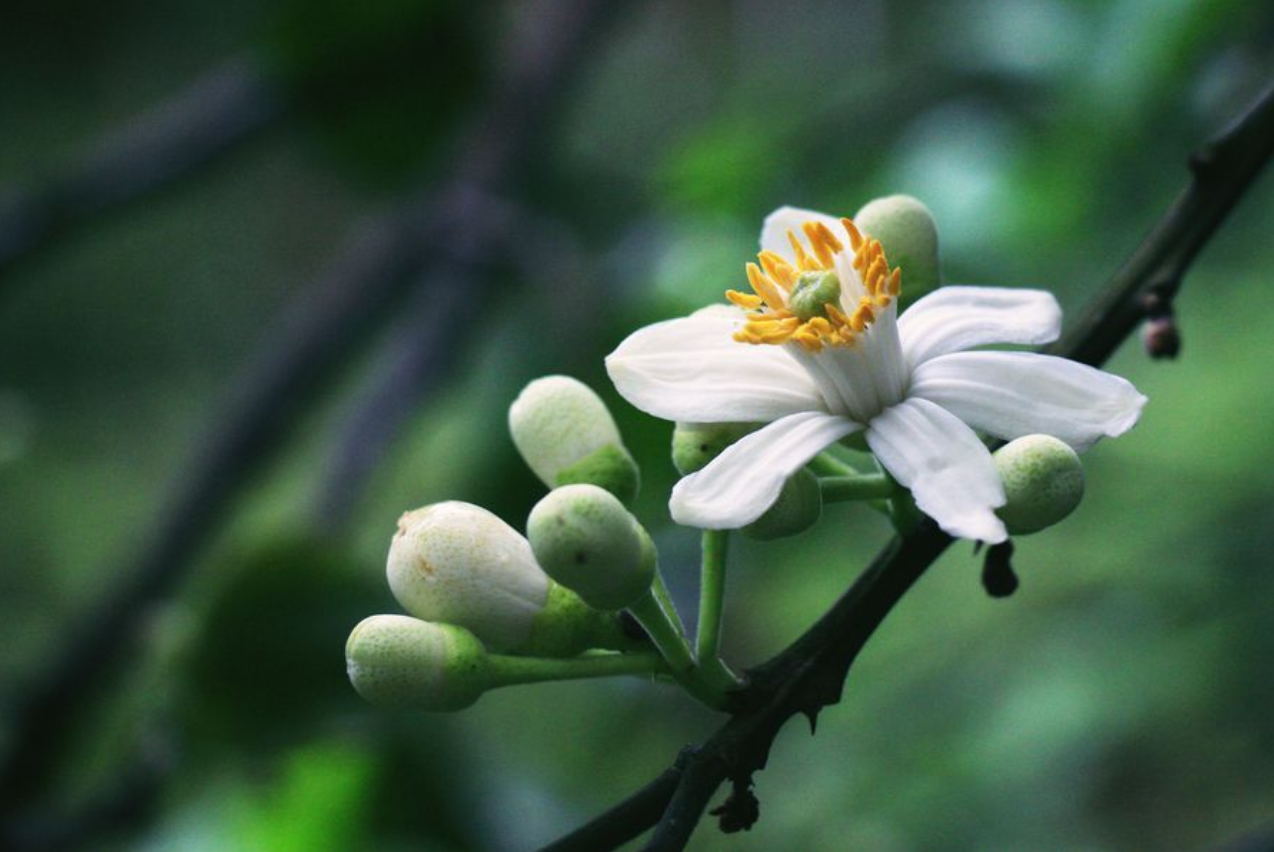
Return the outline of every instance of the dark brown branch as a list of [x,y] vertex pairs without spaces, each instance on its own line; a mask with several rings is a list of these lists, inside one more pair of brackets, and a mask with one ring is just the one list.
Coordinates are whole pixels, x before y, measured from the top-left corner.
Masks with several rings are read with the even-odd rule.
[[[547,848],[576,849],[581,832],[599,841],[588,849],[611,849],[658,822],[647,851],[684,849],[710,798],[725,780],[745,785],[754,772],[764,768],[772,742],[786,721],[799,713],[814,722],[820,709],[839,701],[846,676],[858,652],[905,593],[952,541],[928,523],[883,551],[838,602],[815,625],[775,658],[749,673],[753,681],[739,697],[741,706],[727,723],[701,745],[685,752],[673,786],[666,773],[632,798],[641,798],[641,808],[628,807],[632,799]],[[1274,152],[1274,87],[1232,127],[1208,143],[1190,159],[1193,180],[1134,254],[1091,304],[1071,332],[1050,351],[1094,365],[1103,363],[1144,317],[1144,295],[1153,291],[1172,298],[1192,261]],[[666,806],[658,821],[650,817],[655,797],[663,795]]]
[[201,548],[217,530],[234,497],[281,445],[293,424],[329,376],[390,313],[431,258],[431,251],[462,237],[466,214],[475,211],[474,200],[510,183],[527,161],[522,155],[547,126],[540,118],[573,77],[593,34],[622,5],[591,0],[576,0],[533,11],[518,29],[487,106],[457,141],[452,180],[441,189],[418,193],[410,202],[364,225],[297,305],[296,317],[254,364],[225,414],[209,419],[219,423],[151,526],[137,560],[108,573],[127,577],[45,667],[42,679],[19,692],[24,702],[15,708],[10,748],[0,769],[0,817],[10,818],[36,796],[79,712],[131,648],[148,609],[171,594],[184,579]]
[[157,189],[226,154],[274,123],[285,111],[284,97],[266,75],[247,57],[237,57],[211,70],[178,94],[128,123],[126,127],[96,142],[70,173],[40,188],[0,190],[0,276],[22,258],[68,230]]

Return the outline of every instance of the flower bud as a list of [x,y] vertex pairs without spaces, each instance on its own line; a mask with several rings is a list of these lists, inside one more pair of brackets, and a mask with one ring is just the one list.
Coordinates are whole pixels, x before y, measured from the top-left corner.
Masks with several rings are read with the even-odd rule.
[[655,564],[653,549],[639,523],[613,495],[594,485],[567,485],[552,491],[533,508],[527,523],[528,536],[536,558],[553,579],[576,592],[590,606],[604,610],[616,610],[629,606],[648,591],[653,580]]
[[1084,489],[1083,469],[1079,457],[1071,447],[1055,437],[1036,434],[1015,439],[993,454],[1006,493],[1006,504],[996,511],[1011,534],[1024,534],[1041,530],[1058,522],[1071,513],[1080,502]]
[[759,424],[747,423],[677,423],[672,437],[672,460],[678,472],[684,476],[697,471],[704,467],[731,444],[758,428]]
[[811,527],[821,517],[822,503],[821,489],[817,477],[808,470],[802,469],[786,481],[775,503],[755,521],[741,528],[742,532],[750,538],[761,540],[772,540],[797,534]]
[[938,287],[940,283],[939,254],[937,229],[931,213],[925,205],[913,197],[905,195],[893,195],[874,200],[865,205],[852,219],[863,233],[881,242],[889,264],[902,270],[902,301],[904,306]]
[[567,484],[588,483],[604,488],[627,504],[634,500],[639,487],[639,470],[623,444],[616,424],[601,398],[584,384],[567,376],[548,376],[533,381],[524,388],[509,409],[509,426],[514,443],[528,465],[547,487],[552,488]]
[[537,563],[525,538],[497,516],[479,506],[451,500],[403,514],[390,547],[386,570],[392,592],[408,613],[422,619],[467,627],[493,651],[513,650],[527,641],[549,595],[550,581]]
[[487,687],[487,653],[481,642],[467,630],[452,625],[438,624],[398,615],[376,615],[363,620],[351,632],[346,645],[347,670],[350,681],[363,698],[375,705],[391,708],[415,707],[435,711],[455,711],[471,706]]

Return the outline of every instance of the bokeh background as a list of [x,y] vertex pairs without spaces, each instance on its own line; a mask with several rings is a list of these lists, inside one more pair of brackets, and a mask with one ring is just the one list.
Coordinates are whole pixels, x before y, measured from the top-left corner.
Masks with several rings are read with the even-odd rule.
[[[368,0],[349,4],[53,1],[0,10],[0,755],[26,762],[7,783],[5,843],[39,848],[525,850],[556,837],[645,783],[717,721],[675,690],[637,682],[545,685],[495,692],[457,716],[381,712],[360,702],[345,681],[342,642],[363,615],[399,611],[383,580],[384,551],[401,511],[445,498],[477,501],[519,526],[542,491],[506,436],[505,410],[524,382],[550,371],[581,377],[610,401],[646,478],[637,511],[656,536],[669,581],[688,612],[694,600],[697,536],[667,519],[669,425],[635,413],[609,387],[600,361],[633,328],[695,309],[739,284],[765,212],[785,202],[848,214],[876,195],[911,192],[936,213],[947,282],[1049,287],[1071,312],[1098,290],[1186,183],[1185,155],[1242,110],[1274,76],[1274,5],[1258,0],[1099,0],[625,3]],[[843,704],[823,713],[816,738],[793,722],[756,780],[762,819],[750,833],[725,837],[707,819],[691,845],[703,850],[1207,849],[1268,829],[1274,817],[1274,399],[1269,380],[1274,324],[1274,177],[1266,173],[1199,259],[1177,304],[1186,347],[1179,362],[1151,362],[1131,340],[1110,365],[1151,397],[1137,430],[1088,454],[1089,496],[1067,523],[1018,542],[1019,593],[1004,602],[986,598],[969,545],[956,545],[893,613],[852,672]],[[834,506],[811,536],[733,549],[724,642],[729,660],[743,667],[772,655],[819,615],[888,537],[880,518],[858,507]],[[68,670],[74,712],[35,739],[17,733],[23,703]]]

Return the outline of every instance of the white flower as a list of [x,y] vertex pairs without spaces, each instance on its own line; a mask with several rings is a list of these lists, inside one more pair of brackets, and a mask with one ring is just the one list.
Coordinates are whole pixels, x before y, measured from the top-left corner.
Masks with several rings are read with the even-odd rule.
[[765,219],[759,263],[747,265],[754,294],[726,292],[737,308],[719,306],[632,333],[605,361],[619,393],[638,408],[663,419],[687,422],[768,422],[767,426],[737,441],[706,467],[678,482],[669,504],[675,521],[712,530],[744,526],[759,517],[776,500],[785,480],[827,446],[860,430],[882,466],[911,492],[918,506],[951,535],[998,543],[1008,536],[994,510],[1006,500],[991,454],[973,429],[1007,440],[1031,433],[1051,434],[1080,451],[1104,436],[1119,436],[1135,424],[1146,399],[1125,379],[1066,359],[1027,352],[963,351],[987,344],[1041,344],[1057,339],[1062,313],[1052,294],[1038,290],[948,286],[919,299],[901,318],[896,315],[901,275],[889,267],[879,242],[862,236],[850,221],[785,206]]

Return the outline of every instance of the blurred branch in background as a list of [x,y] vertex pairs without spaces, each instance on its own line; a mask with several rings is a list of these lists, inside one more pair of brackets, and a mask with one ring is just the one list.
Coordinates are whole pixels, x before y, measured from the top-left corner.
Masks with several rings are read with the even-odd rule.
[[[775,658],[750,671],[751,683],[740,695],[741,709],[709,739],[682,752],[675,765],[629,799],[546,848],[553,851],[613,849],[656,826],[647,851],[684,849],[712,796],[726,780],[732,783],[732,795],[715,811],[725,832],[749,828],[758,816],[758,805],[750,790],[753,773],[765,767],[771,745],[785,723],[796,714],[805,715],[813,725],[821,709],[839,702],[847,674],[859,651],[910,587],[951,544],[951,539],[928,522],[917,532],[892,543],[818,622]],[[1193,179],[1126,264],[1096,297],[1075,327],[1051,351],[1091,365],[1101,365],[1148,314],[1160,308],[1146,297],[1171,300],[1195,257],[1274,153],[1274,86],[1237,122],[1190,156]]]
[[[232,402],[187,472],[177,481],[165,511],[147,531],[137,559],[115,572],[127,578],[43,668],[43,678],[22,692],[23,702],[14,713],[12,746],[0,769],[0,814],[8,823],[36,800],[69,729],[138,640],[139,626],[152,607],[176,591],[254,473],[277,452],[296,420],[330,376],[387,319],[413,286],[433,283],[424,273],[441,257],[448,273],[466,279],[450,288],[476,304],[486,269],[445,261],[449,247],[488,242],[510,222],[481,208],[485,199],[510,191],[527,162],[522,154],[547,127],[544,117],[567,90],[599,29],[614,17],[623,4],[576,0],[521,9],[505,57],[483,108],[457,138],[446,185],[427,189],[358,228],[286,319],[287,327],[247,373]],[[422,340],[420,357],[430,363],[452,338],[439,333]]]
[[251,57],[240,55],[206,73],[185,90],[90,146],[81,161],[71,171],[38,188],[0,187],[0,279],[16,263],[67,232],[180,179],[223,156],[281,119],[286,112],[285,95]]

